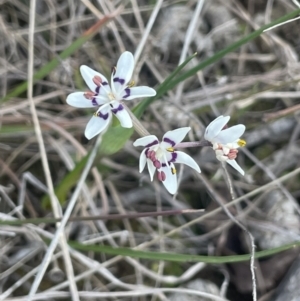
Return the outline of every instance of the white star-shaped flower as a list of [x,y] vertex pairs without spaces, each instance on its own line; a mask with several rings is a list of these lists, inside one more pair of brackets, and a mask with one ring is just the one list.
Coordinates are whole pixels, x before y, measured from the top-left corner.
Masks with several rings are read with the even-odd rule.
[[226,162],[234,168],[244,176],[244,172],[235,160],[238,152],[237,148],[246,144],[246,141],[239,139],[245,131],[245,126],[241,124],[236,125],[229,128],[225,128],[227,124],[230,119],[230,116],[223,116],[221,115],[210,123],[207,127],[205,133],[204,138],[208,141],[212,143],[214,149],[216,154],[216,158],[220,161]]
[[148,97],[156,95],[156,90],[146,86],[132,87],[130,82],[134,67],[134,59],[132,53],[125,51],[120,57],[115,68],[112,73],[111,78],[111,86],[105,76],[84,65],[80,67],[81,74],[87,85],[91,91],[85,92],[77,92],[69,94],[66,101],[70,106],[81,108],[100,107],[98,109],[88,123],[85,130],[85,135],[88,140],[92,138],[104,130],[110,122],[113,114],[118,118],[122,127],[128,128],[132,128],[132,121],[128,113],[122,104],[122,100],[130,100],[141,97]]
[[139,167],[140,174],[144,169],[147,162],[149,174],[152,182],[155,171],[157,171],[158,180],[162,182],[166,188],[171,194],[175,194],[177,190],[177,181],[176,170],[173,163],[179,163],[186,164],[200,173],[201,172],[199,167],[192,157],[183,152],[175,150],[177,144],[179,144],[184,138],[191,128],[189,127],[185,127],[170,131],[169,131],[164,135],[161,143],[155,135],[150,135],[136,140],[133,144],[135,146],[141,146],[145,147],[140,156]]

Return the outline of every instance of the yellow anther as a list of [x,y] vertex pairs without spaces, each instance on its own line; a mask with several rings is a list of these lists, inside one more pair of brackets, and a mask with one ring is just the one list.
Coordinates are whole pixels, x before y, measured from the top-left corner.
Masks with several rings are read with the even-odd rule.
[[135,82],[136,81],[132,80],[128,83],[128,87],[130,88],[134,86],[135,84]]
[[244,147],[246,145],[246,141],[242,139],[239,139],[237,143],[240,147]]
[[175,168],[171,168],[171,171],[173,175],[176,174],[176,169]]
[[98,117],[98,112],[95,112],[93,115],[93,116]]
[[168,152],[174,152],[174,148],[172,147],[170,147],[166,149]]

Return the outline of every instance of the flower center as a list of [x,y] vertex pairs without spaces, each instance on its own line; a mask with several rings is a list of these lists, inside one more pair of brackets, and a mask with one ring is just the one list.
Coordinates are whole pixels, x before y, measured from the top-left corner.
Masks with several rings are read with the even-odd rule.
[[158,149],[154,152],[156,152],[156,157],[159,161],[160,160],[163,158],[164,154],[163,149],[162,150],[159,146]]
[[107,93],[107,95],[110,101],[116,100],[115,95],[111,92],[109,93]]

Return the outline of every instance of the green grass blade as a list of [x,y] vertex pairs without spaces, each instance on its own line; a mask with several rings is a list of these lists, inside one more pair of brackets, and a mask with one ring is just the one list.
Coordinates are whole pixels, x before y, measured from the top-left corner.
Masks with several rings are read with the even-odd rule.
[[[62,180],[59,185],[55,188],[55,193],[61,205],[64,205],[66,202],[67,196],[70,190],[74,187],[78,180],[80,176],[82,171],[84,168],[89,157],[90,153],[89,153],[78,162],[76,164],[73,170],[68,173]],[[51,205],[49,196],[47,193],[42,199],[42,203],[41,203],[43,208],[50,208]]]
[[157,89],[157,95],[153,97],[148,98],[145,100],[141,102],[132,110],[134,114],[135,114],[137,118],[140,118],[149,105],[157,99],[159,98],[160,92],[160,91],[164,91],[165,89],[176,75],[197,55],[197,53],[194,54],[188,58],[171,73]]
[[257,30],[251,33],[245,37],[232,44],[226,48],[220,51],[213,56],[202,62],[197,65],[179,76],[171,82],[168,86],[163,88],[157,93],[157,97],[161,96],[174,87],[179,83],[194,75],[199,71],[223,58],[225,55],[237,49],[248,42],[256,38],[262,34],[265,30],[291,19],[298,15],[300,12],[300,8],[290,13],[285,15],[270,23],[261,27]]
[[[109,246],[99,245],[85,245],[74,241],[68,243],[72,248],[83,251],[92,251],[98,253],[103,253],[112,255],[116,255],[127,256],[135,258],[155,260],[160,260],[176,262],[199,262],[219,264],[248,261],[251,255],[249,254],[229,256],[213,256],[191,255],[186,254],[166,253],[134,250],[129,248],[114,248]],[[300,246],[300,241],[299,241],[279,247],[267,250],[261,251],[255,253],[255,258],[260,258],[270,256],[298,246]]]
[[[34,82],[43,78],[46,76],[60,64],[61,64],[61,61],[67,58],[73,54],[77,50],[87,41],[93,37],[103,25],[113,18],[113,15],[109,15],[104,17],[95,24],[80,37],[76,40],[68,47],[63,51],[55,58],[42,67],[42,68],[35,73],[33,78]],[[0,100],[0,103],[8,100],[13,97],[19,96],[19,95],[27,90],[28,82],[26,81],[16,87],[15,89]]]

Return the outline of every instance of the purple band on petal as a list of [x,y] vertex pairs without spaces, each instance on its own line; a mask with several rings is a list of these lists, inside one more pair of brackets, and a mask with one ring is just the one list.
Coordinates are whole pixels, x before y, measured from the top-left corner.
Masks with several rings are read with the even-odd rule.
[[112,80],[115,82],[117,82],[121,84],[122,85],[124,85],[125,81],[124,79],[117,77]]
[[97,114],[97,116],[105,120],[107,120],[108,116],[109,118],[109,113],[103,114],[102,114],[100,110]]
[[150,147],[159,143],[158,140],[156,140],[152,142],[151,143],[146,145],[145,147]]
[[111,109],[111,111],[115,114],[117,114],[119,110],[120,111],[121,111],[125,108],[120,104],[119,105],[116,109]]
[[172,157],[170,161],[168,161],[168,163],[175,162],[177,158],[177,153],[175,152],[173,152],[171,153]]
[[[96,98],[92,98],[92,103],[94,106],[98,106],[98,104],[96,100]],[[97,96],[96,94],[95,96]]]
[[131,93],[130,88],[126,88],[125,90],[126,94],[122,97],[125,98],[129,97]]
[[172,140],[166,137],[162,140],[165,142],[171,144],[172,147],[174,147],[176,143]]
[[96,87],[95,92],[97,94],[101,93],[100,92],[101,85],[102,86],[108,85],[108,82],[103,82],[98,86]]
[[[168,165],[171,165],[170,164],[175,162],[177,158],[177,153],[176,152],[172,152],[171,155],[172,157],[170,161],[168,161]],[[166,167],[167,165],[166,163],[162,163],[162,167]]]

